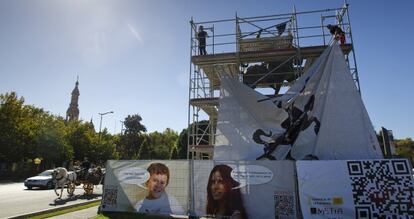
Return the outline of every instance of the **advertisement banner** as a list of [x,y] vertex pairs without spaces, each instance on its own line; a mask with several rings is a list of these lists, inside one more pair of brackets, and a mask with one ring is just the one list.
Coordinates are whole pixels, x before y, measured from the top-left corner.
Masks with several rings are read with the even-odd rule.
[[333,219],[356,218],[408,218],[414,214],[414,183],[410,163],[404,159],[396,159],[388,160],[385,159],[381,160],[368,160],[302,161],[296,161],[298,182],[299,195],[301,210],[304,218],[329,218]]
[[201,160],[196,160],[192,162],[193,191],[191,199],[192,201],[190,215],[199,217],[234,218],[270,218],[283,219],[296,218],[295,178],[294,175],[294,161],[223,161]]
[[150,161],[138,160],[124,161],[126,160],[111,160],[107,162],[102,204],[101,207],[102,211],[135,212],[150,214],[169,215],[187,215],[188,203],[188,188],[189,162],[187,161],[154,160]]

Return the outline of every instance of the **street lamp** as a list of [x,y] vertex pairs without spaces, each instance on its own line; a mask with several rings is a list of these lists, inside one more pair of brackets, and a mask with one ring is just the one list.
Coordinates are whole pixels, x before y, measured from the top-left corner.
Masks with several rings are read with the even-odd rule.
[[122,136],[123,127],[124,123],[125,122],[121,120],[120,122],[121,124],[121,134]]
[[110,112],[101,113],[97,113],[100,115],[100,119],[99,134],[99,143],[101,139],[101,133],[102,119],[103,115],[114,113],[113,111],[108,111]]

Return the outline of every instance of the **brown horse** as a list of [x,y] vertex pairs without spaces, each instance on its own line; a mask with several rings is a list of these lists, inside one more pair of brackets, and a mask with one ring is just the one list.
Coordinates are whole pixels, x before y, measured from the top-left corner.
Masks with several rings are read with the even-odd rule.
[[83,185],[83,187],[87,195],[91,195],[93,192],[93,187],[94,185],[98,185],[102,183],[104,178],[104,173],[100,167],[95,167],[97,168],[83,169],[78,168],[76,171],[78,178],[76,181],[76,185],[84,184]]

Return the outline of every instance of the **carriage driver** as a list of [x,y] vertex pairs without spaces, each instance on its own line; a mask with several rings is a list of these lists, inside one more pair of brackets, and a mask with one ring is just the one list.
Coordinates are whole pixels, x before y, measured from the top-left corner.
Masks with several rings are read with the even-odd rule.
[[88,171],[91,167],[91,163],[89,162],[87,157],[84,157],[84,160],[81,164],[81,170],[87,172],[88,172]]

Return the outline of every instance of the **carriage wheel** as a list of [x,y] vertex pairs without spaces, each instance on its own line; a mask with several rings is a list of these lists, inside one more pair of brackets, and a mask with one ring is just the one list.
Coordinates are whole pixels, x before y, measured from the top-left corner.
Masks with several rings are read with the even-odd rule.
[[86,183],[86,185],[85,183],[83,187],[85,191],[85,192],[87,195],[91,195],[93,192],[93,184],[91,183]]
[[74,193],[76,187],[76,183],[75,182],[72,182],[68,183],[67,187],[67,191],[70,196],[72,196]]

